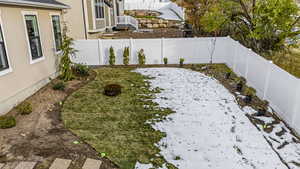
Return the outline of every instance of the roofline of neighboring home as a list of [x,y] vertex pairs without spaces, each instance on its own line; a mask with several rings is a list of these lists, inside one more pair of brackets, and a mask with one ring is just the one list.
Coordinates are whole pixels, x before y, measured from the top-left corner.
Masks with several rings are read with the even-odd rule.
[[71,7],[67,5],[52,4],[46,3],[34,2],[28,1],[12,0],[0,0],[0,4],[11,5],[21,6],[36,7],[40,8],[57,9],[68,9]]

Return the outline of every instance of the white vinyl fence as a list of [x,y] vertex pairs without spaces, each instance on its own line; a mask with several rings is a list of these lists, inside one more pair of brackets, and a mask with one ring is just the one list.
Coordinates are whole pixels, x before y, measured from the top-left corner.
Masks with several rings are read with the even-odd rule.
[[[292,127],[300,134],[300,80],[277,66],[271,62],[265,59],[239,43],[228,37],[219,37],[216,42],[215,51],[213,55],[213,63],[225,63],[237,74],[246,78],[249,85],[253,87],[257,90],[257,95],[262,99],[268,100],[272,108]],[[108,65],[109,61],[109,49],[111,46],[114,48],[116,56],[116,64],[121,65],[123,61],[123,51],[125,47],[130,47],[130,64],[138,64],[137,54],[140,49],[144,49],[146,57],[146,64],[163,64],[163,58],[166,57],[169,64],[178,64],[180,58],[184,58],[186,64],[210,63],[210,53],[213,48],[213,38],[185,38],[163,39],[134,39],[100,40],[77,40],[73,46],[78,50],[77,56],[72,59],[73,62],[89,65]]]

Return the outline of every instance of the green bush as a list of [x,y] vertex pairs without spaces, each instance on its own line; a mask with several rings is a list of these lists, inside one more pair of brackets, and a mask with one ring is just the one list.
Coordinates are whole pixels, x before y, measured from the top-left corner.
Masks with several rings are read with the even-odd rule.
[[115,65],[115,59],[116,61],[115,54],[113,47],[111,46],[109,50],[110,55],[109,56],[109,63],[111,66]]
[[80,64],[74,64],[72,67],[74,73],[78,76],[88,76],[89,74],[90,68],[88,66]]
[[138,59],[139,65],[144,65],[145,63],[146,58],[144,52],[144,51],[142,48],[138,53]]
[[16,107],[18,113],[22,114],[23,115],[27,115],[31,113],[32,111],[32,107],[30,103],[26,101],[23,102]]
[[12,116],[0,116],[0,128],[3,129],[11,128],[15,126],[16,126],[16,121],[14,117]]
[[163,58],[164,64],[167,65],[168,63],[168,58]]
[[251,96],[255,96],[256,94],[256,90],[255,89],[251,87],[247,87],[244,92],[245,94],[246,95]]
[[123,55],[123,63],[124,65],[128,65],[129,63],[129,47],[125,47]]
[[181,67],[182,67],[185,60],[184,58],[180,58],[179,63]]
[[56,83],[52,86],[53,91],[54,90],[59,90],[64,91],[65,87],[66,87],[64,82],[61,81]]

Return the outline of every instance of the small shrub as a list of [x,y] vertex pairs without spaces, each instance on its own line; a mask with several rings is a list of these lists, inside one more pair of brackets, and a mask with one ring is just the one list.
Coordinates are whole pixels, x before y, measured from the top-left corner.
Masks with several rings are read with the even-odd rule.
[[245,94],[246,96],[244,100],[246,104],[247,102],[247,104],[252,102],[253,95],[254,97],[256,93],[256,90],[254,88],[248,87],[245,89]]
[[16,107],[18,113],[22,114],[23,115],[27,115],[31,113],[32,111],[32,107],[30,103],[26,101],[24,102],[23,102]]
[[3,129],[11,128],[16,126],[16,121],[14,117],[12,116],[0,116],[0,128]]
[[123,64],[127,66],[129,63],[129,47],[125,47],[123,55]]
[[115,53],[113,47],[110,47],[109,52],[110,53],[109,58],[109,63],[111,66],[115,65],[115,61],[116,57],[115,59]]
[[139,65],[144,65],[145,64],[145,60],[146,58],[144,52],[144,51],[142,48],[138,53],[138,59]]
[[59,90],[64,91],[65,87],[66,87],[64,82],[61,81],[56,83],[52,86],[53,91],[54,90]]
[[232,74],[232,71],[229,71],[225,73],[225,79],[230,79]]
[[110,85],[106,85],[104,88],[104,95],[109,96],[116,96],[120,94],[121,94],[121,88],[123,88],[119,85],[117,84],[108,84]]
[[185,60],[184,58],[180,58],[179,62],[180,66],[181,67],[182,67]]
[[168,63],[168,58],[163,58],[164,64],[167,65]]
[[74,64],[72,67],[74,73],[78,76],[88,76],[89,74],[90,68],[88,66],[80,64]]

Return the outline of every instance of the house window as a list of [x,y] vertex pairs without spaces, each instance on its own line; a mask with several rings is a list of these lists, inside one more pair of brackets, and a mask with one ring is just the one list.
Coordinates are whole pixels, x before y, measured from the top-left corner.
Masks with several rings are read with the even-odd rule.
[[55,46],[56,51],[59,51],[61,49],[62,41],[62,36],[60,23],[60,19],[59,15],[52,15],[52,23],[54,36]]
[[103,19],[104,17],[104,4],[103,0],[95,0],[95,15],[96,19]]
[[27,32],[28,38],[31,54],[32,60],[34,60],[42,57],[43,56],[42,51],[42,49],[40,37],[38,24],[37,20],[37,16],[35,15],[25,15],[25,20]]
[[3,36],[1,24],[0,27],[0,71],[10,68],[9,67],[7,56],[5,45]]

